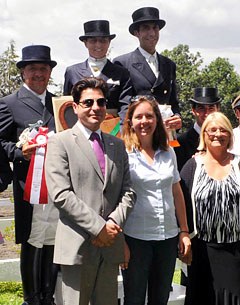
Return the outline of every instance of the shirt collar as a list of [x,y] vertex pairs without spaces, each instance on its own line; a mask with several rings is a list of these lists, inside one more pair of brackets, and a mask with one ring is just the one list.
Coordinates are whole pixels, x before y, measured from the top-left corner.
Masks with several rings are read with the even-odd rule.
[[141,54],[145,57],[148,62],[150,60],[148,59],[152,56],[156,57],[155,58],[156,61],[157,59],[157,54],[156,50],[154,54],[151,54],[149,53],[139,46],[138,48]]
[[30,89],[26,83],[24,83],[23,86],[28,90],[31,92],[40,99],[43,104],[45,105],[46,90],[41,94],[37,94],[37,93]]
[[[78,120],[77,123],[77,125],[86,138],[89,140],[91,135],[93,131],[91,130],[86,127]],[[100,139],[102,139],[101,132],[101,130],[99,129],[96,131],[93,132],[96,132],[100,137]]]
[[196,123],[198,122],[195,122],[193,127],[196,132],[200,135],[201,129],[201,127]]

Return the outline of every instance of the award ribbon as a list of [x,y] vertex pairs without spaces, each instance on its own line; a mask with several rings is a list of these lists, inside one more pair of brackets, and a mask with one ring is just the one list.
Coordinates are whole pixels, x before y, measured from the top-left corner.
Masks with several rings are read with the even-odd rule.
[[24,200],[32,204],[44,204],[48,203],[48,195],[45,177],[44,168],[46,151],[46,147],[48,138],[48,127],[40,127],[38,133],[35,138],[31,140],[30,144],[39,144],[40,146],[36,148],[35,153],[32,155],[28,172],[25,185],[24,194]]

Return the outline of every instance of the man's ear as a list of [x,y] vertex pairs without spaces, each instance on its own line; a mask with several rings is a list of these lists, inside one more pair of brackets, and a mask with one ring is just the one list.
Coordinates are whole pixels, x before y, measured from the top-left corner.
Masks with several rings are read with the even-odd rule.
[[133,33],[134,36],[139,37],[139,34],[138,30],[134,30]]
[[77,108],[78,104],[74,102],[72,104],[73,109],[75,114],[77,114]]

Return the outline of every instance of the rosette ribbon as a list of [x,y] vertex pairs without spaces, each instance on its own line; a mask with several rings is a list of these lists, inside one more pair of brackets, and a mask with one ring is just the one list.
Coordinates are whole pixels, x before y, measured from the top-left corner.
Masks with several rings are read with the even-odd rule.
[[39,147],[37,147],[31,158],[30,164],[26,180],[24,192],[24,200],[32,204],[44,204],[48,203],[48,195],[46,183],[44,170],[45,162],[46,151],[48,136],[48,127],[40,127],[37,134],[28,144],[39,144]]

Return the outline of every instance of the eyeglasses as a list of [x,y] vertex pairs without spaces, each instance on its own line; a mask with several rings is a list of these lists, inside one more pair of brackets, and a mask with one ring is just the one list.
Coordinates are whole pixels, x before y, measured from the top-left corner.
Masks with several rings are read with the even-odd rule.
[[218,131],[221,135],[222,134],[225,136],[229,134],[229,133],[226,129],[222,128],[212,128],[208,130],[205,130],[205,131],[208,135],[209,136],[214,136]]
[[92,107],[95,101],[96,101],[97,105],[100,107],[105,107],[107,103],[107,99],[106,98],[102,98],[94,99],[88,98],[90,99],[85,99],[79,102],[80,105],[84,108],[88,108]]
[[143,101],[147,100],[151,102],[154,101],[155,101],[157,100],[153,97],[155,96],[149,95],[138,95],[131,98],[131,103],[137,102],[139,101]]

